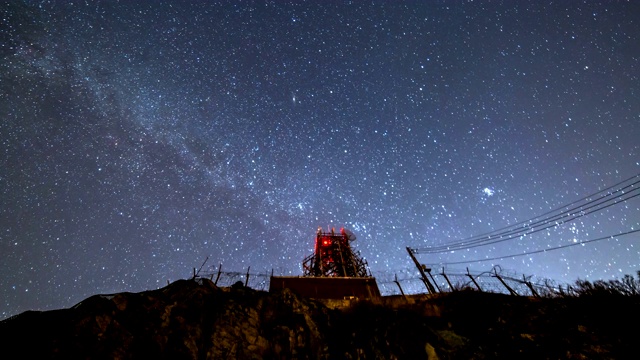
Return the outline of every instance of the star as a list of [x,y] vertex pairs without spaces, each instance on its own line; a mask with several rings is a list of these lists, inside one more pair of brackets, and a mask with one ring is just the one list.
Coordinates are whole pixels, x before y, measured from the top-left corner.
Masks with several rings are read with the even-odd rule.
[[[639,234],[616,235],[640,228],[640,200],[634,176],[640,173],[638,70],[640,27],[633,2],[605,2],[566,6],[550,1],[423,3],[408,7],[396,2],[380,2],[240,4],[236,2],[42,2],[13,2],[3,13],[4,38],[0,51],[0,253],[0,320],[24,311],[67,308],[94,294],[155,289],[171,281],[188,277],[208,259],[202,272],[221,273],[218,285],[232,284],[250,272],[249,285],[264,290],[270,275],[302,275],[302,260],[312,252],[317,227],[350,229],[358,239],[352,245],[368,263],[384,295],[397,294],[396,273],[408,294],[425,291],[405,247],[455,249],[416,255],[444,287],[449,286],[439,274],[445,268],[453,281],[467,281],[466,269],[479,274],[498,266],[519,278],[533,276],[568,285],[577,279],[616,279],[640,270]],[[483,241],[487,232],[505,240],[500,242]],[[564,216],[544,222],[555,210]],[[521,234],[519,228],[543,230]],[[500,257],[524,253],[526,257]]]

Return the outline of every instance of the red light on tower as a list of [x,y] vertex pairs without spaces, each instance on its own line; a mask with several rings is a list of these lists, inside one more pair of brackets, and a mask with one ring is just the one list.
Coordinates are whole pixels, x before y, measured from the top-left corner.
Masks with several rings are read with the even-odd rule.
[[325,232],[319,227],[316,234],[315,252],[303,260],[303,268],[305,276],[321,277],[368,277],[371,275],[367,273],[367,263],[355,252],[351,248],[350,243],[356,239],[355,235],[351,232],[342,228],[338,234],[333,227],[330,231]]
[[303,259],[303,276],[271,276],[269,288],[270,293],[287,288],[301,296],[322,299],[367,299],[380,297],[380,293],[375,279],[368,269],[366,261],[360,257],[359,253],[352,250],[351,244],[355,239],[355,234],[343,228],[337,234],[334,228],[325,232],[321,227],[317,229],[314,247],[314,252]]

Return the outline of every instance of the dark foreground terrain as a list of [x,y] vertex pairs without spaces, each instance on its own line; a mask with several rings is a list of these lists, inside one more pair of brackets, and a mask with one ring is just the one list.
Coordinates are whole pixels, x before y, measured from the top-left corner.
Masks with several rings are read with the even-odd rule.
[[388,298],[375,302],[355,301],[343,308],[328,307],[322,302],[299,297],[288,291],[271,294],[242,287],[218,288],[207,279],[177,281],[161,289],[139,293],[92,296],[73,308],[43,312],[26,312],[0,323],[0,342],[3,359],[155,359],[463,359],[638,359],[640,297],[615,295],[544,298],[530,298],[468,291],[444,294],[428,298]]

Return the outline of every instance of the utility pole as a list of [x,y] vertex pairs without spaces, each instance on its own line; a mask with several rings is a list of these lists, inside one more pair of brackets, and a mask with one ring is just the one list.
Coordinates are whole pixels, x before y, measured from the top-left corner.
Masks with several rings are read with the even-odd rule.
[[421,275],[422,279],[422,280],[427,288],[428,292],[435,295],[436,291],[434,287],[429,280],[424,271],[423,267],[419,263],[415,257],[412,249],[408,247],[407,246],[407,250],[409,254],[409,255],[415,264]]

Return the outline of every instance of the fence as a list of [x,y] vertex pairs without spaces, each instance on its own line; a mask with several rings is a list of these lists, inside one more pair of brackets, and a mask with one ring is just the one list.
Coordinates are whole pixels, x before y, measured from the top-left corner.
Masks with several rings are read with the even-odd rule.
[[[443,268],[440,272],[428,271],[428,279],[434,287],[436,292],[451,292],[466,289],[471,289],[486,292],[501,293],[526,296],[543,296],[553,293],[563,292],[562,285],[548,279],[521,276],[501,270],[498,266],[488,271],[477,273],[464,273],[452,271],[447,273]],[[407,269],[399,272],[400,276],[396,273],[384,272],[377,272],[373,274],[376,279],[381,295],[385,296],[396,295],[412,295],[430,293],[422,278],[415,269]],[[219,287],[228,287],[238,283],[256,290],[268,291],[270,278],[274,271],[251,272],[250,266],[246,271],[224,271],[221,264],[217,269],[211,268],[203,272],[194,270],[194,276],[210,279]]]
[[[466,289],[470,289],[487,292],[527,296],[543,296],[553,293],[562,292],[562,285],[548,279],[519,276],[493,270],[481,273],[474,273],[447,272],[443,271],[426,273],[427,279],[433,286],[435,292],[451,292]],[[421,294],[430,292],[428,286],[420,275],[406,273],[399,277],[395,274],[391,277],[384,274],[376,277],[382,295]]]

